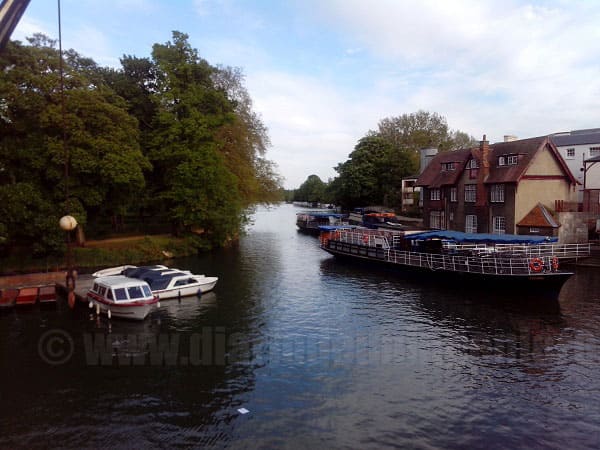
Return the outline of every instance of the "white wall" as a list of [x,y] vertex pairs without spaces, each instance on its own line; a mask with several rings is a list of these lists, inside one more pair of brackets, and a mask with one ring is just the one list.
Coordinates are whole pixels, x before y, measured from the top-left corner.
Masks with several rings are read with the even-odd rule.
[[[589,147],[595,147],[600,146],[600,142],[596,144],[591,144],[575,145],[556,147],[576,179],[582,184],[578,186],[578,194],[577,198],[578,202],[583,202],[583,187],[584,177],[582,169],[583,169],[583,160],[588,159],[596,155],[590,155]],[[593,186],[600,186],[600,171],[596,170],[590,170],[587,175],[586,183],[586,187],[590,188]],[[567,149],[572,148],[575,150],[575,157],[567,157]]]

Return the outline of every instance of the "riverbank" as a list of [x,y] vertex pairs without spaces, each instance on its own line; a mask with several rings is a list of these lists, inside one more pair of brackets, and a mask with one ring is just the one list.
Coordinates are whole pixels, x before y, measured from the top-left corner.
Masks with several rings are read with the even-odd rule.
[[[208,250],[208,248],[200,248],[197,242],[186,238],[176,238],[169,235],[156,235],[152,236],[137,236],[123,237],[101,240],[87,241],[85,247],[73,247],[73,265],[80,273],[90,272],[97,268],[127,264],[141,264],[179,257],[192,256],[203,250]],[[21,253],[0,260],[0,276],[20,275],[25,274],[60,272],[66,270],[66,258],[62,256],[55,256],[43,258],[36,258],[29,254]]]

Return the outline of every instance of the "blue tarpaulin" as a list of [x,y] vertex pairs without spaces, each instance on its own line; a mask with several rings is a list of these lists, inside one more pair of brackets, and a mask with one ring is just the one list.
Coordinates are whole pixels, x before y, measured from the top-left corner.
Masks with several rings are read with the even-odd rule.
[[320,225],[318,228],[322,231],[328,231],[345,230],[352,229],[356,228],[356,226],[350,225]]
[[476,243],[499,244],[527,244],[525,245],[551,243],[558,242],[558,237],[553,237],[503,234],[469,233],[447,230],[442,230],[438,231],[431,231],[406,235],[403,239],[410,240],[443,239],[444,240],[454,241],[458,243]]
[[297,213],[297,216],[303,215],[310,216],[317,218],[326,218],[330,217],[339,218],[344,218],[347,216],[344,214],[337,213],[321,212],[299,212],[301,213]]

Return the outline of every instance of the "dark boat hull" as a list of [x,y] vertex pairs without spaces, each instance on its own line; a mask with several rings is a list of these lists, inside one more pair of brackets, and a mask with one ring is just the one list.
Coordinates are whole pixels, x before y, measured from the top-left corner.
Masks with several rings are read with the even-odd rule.
[[312,225],[298,224],[297,223],[298,231],[303,233],[308,234],[315,236],[318,236],[320,233],[319,225],[311,226]]
[[385,259],[385,249],[369,247],[365,256],[364,246],[354,245],[345,245],[344,248],[349,249],[351,253],[324,245],[322,249],[340,259],[398,271],[408,274],[413,278],[419,278],[426,282],[449,283],[453,286],[463,285],[465,289],[475,286],[481,288],[512,292],[520,292],[539,295],[545,298],[557,298],[563,285],[573,274],[572,272],[551,272],[531,274],[496,274],[445,270],[441,268],[432,269],[430,268],[396,263]]

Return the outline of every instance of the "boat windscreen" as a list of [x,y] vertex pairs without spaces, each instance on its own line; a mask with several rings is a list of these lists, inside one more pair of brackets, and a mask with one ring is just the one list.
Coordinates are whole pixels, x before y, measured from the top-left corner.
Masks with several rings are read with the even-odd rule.
[[139,299],[144,298],[144,293],[142,290],[141,286],[132,286],[127,288],[128,294],[130,299]]
[[128,300],[127,294],[125,288],[118,288],[114,289],[114,296],[116,301],[123,301]]

